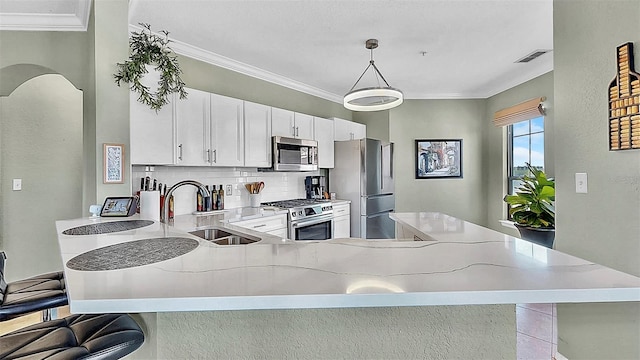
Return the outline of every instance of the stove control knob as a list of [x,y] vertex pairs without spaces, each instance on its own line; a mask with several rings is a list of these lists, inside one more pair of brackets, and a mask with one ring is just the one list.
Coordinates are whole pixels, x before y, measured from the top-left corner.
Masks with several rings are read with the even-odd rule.
[[303,211],[301,210],[297,213],[301,216],[303,215]]
[[296,214],[294,211],[292,214],[292,217],[295,217],[296,215]]

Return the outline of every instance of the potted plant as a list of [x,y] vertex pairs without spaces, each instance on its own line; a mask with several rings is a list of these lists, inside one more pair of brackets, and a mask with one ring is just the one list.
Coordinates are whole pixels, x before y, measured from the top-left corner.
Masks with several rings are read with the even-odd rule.
[[528,169],[530,174],[523,177],[521,185],[516,189],[515,194],[505,196],[504,201],[510,205],[509,210],[510,217],[512,218],[523,239],[551,248],[553,247],[555,232],[555,210],[554,206],[555,196],[555,183],[553,178],[547,178],[546,174],[541,170],[537,169],[526,163]]

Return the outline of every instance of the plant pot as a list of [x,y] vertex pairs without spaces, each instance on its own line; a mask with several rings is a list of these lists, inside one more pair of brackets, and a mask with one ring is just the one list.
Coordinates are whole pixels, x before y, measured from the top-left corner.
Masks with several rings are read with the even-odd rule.
[[515,224],[516,227],[519,231],[522,239],[544,246],[551,249],[553,248],[553,246],[555,235],[555,228],[536,228]]

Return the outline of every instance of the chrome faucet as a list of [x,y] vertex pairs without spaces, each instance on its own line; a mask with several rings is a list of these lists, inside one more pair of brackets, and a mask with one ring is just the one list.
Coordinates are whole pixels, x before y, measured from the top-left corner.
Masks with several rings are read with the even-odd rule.
[[169,216],[169,200],[174,191],[178,188],[184,185],[192,185],[196,187],[203,191],[205,197],[209,197],[212,195],[207,188],[201,183],[197,181],[193,180],[184,180],[177,183],[170,188],[165,195],[163,206],[163,211],[161,215],[161,222],[167,223]]

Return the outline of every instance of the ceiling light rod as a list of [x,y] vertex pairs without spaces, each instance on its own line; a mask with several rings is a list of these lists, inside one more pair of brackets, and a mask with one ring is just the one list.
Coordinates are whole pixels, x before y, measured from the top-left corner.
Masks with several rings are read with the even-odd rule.
[[385,83],[387,87],[390,87],[389,83],[388,83],[375,64],[373,58],[373,49],[378,47],[378,39],[368,39],[365,44],[366,48],[370,50],[370,60],[369,64],[357,80],[349,91],[350,93],[354,89],[361,79],[372,65],[375,71]]

